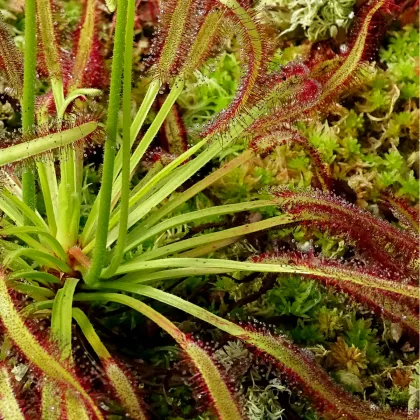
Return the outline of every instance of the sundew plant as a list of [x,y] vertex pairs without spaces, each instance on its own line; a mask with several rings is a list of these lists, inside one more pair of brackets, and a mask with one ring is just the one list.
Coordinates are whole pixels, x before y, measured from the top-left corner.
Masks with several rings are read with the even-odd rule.
[[[100,361],[101,380],[129,419],[149,419],[149,410],[125,368],[110,353],[95,330],[86,309],[100,302],[114,302],[139,312],[168,333],[182,351],[192,372],[191,382],[206,398],[217,419],[229,420],[246,419],[236,388],[204,342],[180,330],[172,321],[144,302],[154,300],[189,314],[239,340],[278,371],[312,403],[314,409],[326,419],[376,420],[417,418],[417,413],[382,408],[353,396],[335,383],[310,353],[291,343],[288,338],[258,324],[225,319],[174,294],[167,287],[168,281],[189,276],[240,272],[289,273],[305,276],[336,286],[414,335],[418,334],[417,246],[418,222],[416,211],[394,196],[383,198],[400,221],[400,228],[344,201],[333,194],[333,179],[316,151],[296,129],[295,122],[304,123],[328,112],[344,94],[355,89],[375,72],[371,60],[380,28],[397,13],[397,7],[389,0],[368,1],[360,10],[344,47],[332,57],[317,56],[272,70],[269,59],[275,53],[255,12],[240,0],[162,0],[159,23],[148,65],[150,81],[143,101],[132,119],[132,86],[133,38],[136,4],[135,0],[108,0],[105,5],[116,15],[109,87],[97,28],[102,0],[84,0],[82,17],[76,33],[69,37],[59,32],[60,4],[54,0],[25,0],[25,40],[23,57],[15,45],[4,22],[0,23],[1,68],[10,94],[22,104],[22,131],[1,141],[0,165],[1,175],[0,209],[1,213],[0,317],[4,341],[0,357],[0,416],[5,419],[104,419],[108,417],[89,376],[78,363],[74,341],[75,324]],[[135,184],[136,168],[150,150],[152,142],[163,124],[171,124],[170,134],[175,143],[182,129],[172,109],[188,78],[234,34],[241,46],[241,80],[235,96],[229,105],[201,129],[197,140],[164,160],[156,158],[147,174]],[[219,206],[173,215],[178,207],[257,154],[264,154],[285,141],[298,142],[307,152],[313,166],[313,189],[304,191],[272,190],[269,199]],[[351,265],[324,259],[314,254],[282,253],[257,255],[243,262],[205,257],[211,252],[226,247],[251,232],[298,223],[346,235],[363,263]],[[212,217],[270,207],[280,210],[277,216],[152,247],[142,246],[166,230]],[[100,188],[86,220],[82,215],[84,155],[93,144],[104,146]],[[35,402],[21,401],[8,355],[13,347],[33,372]],[[248,148],[226,164],[172,197],[174,192],[238,139],[245,140]],[[151,109],[159,93],[168,92],[156,115]],[[94,106],[97,96],[108,94],[107,110]],[[37,76],[47,87],[35,98]],[[49,319],[46,331],[35,321],[41,316]],[[141,130],[146,120],[154,117],[147,130]],[[35,198],[38,189],[43,200]]]

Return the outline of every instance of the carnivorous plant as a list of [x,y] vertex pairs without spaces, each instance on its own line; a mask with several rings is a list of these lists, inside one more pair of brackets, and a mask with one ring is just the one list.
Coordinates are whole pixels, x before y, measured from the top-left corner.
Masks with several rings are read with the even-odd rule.
[[[107,0],[107,8],[116,14],[109,92],[97,29],[100,0],[86,0],[83,4],[83,16],[76,34],[63,43],[55,23],[60,7],[56,0],[25,0],[25,43],[23,57],[15,46],[4,23],[0,23],[0,66],[12,94],[22,103],[22,132],[10,139],[3,139],[0,160],[2,190],[0,194],[1,225],[0,316],[5,336],[0,367],[0,415],[7,419],[24,419],[29,409],[19,399],[7,359],[7,348],[15,346],[37,376],[38,419],[105,419],[106,414],[90,390],[86,378],[81,379],[73,353],[73,324],[77,324],[100,361],[105,377],[128,417],[146,420],[148,411],[125,369],[115,360],[99,338],[83,308],[95,302],[115,302],[136,310],[154,322],[174,339],[195,371],[194,380],[207,394],[217,417],[224,420],[245,418],[231,382],[202,342],[183,332],[167,318],[142,301],[143,297],[163,302],[200,319],[243,341],[287,376],[291,385],[300,388],[324,417],[367,420],[415,418],[415,413],[388,411],[354,397],[335,384],[310,354],[270,330],[224,319],[165,290],[165,280],[190,276],[244,271],[267,273],[294,273],[331,283],[417,334],[418,329],[416,236],[419,230],[414,212],[396,199],[390,204],[407,228],[402,230],[333,196],[331,176],[315,151],[295,129],[294,122],[311,120],[331,109],[342,95],[356,87],[375,70],[371,60],[377,26],[395,12],[395,5],[389,0],[372,0],[362,7],[344,48],[330,59],[291,63],[272,72],[269,68],[271,48],[256,14],[239,0],[166,0],[161,2],[160,21],[149,63],[150,84],[134,119],[131,115],[133,32],[135,0]],[[240,86],[232,103],[200,131],[199,140],[164,163],[157,160],[144,178],[132,187],[133,176],[184,87],[185,80],[233,33],[242,47],[242,73]],[[217,206],[172,216],[176,208],[244,162],[286,140],[302,143],[311,159],[316,189],[309,191],[273,190],[271,199]],[[313,255],[286,254],[262,255],[243,262],[205,257],[208,253],[229,245],[250,233],[293,223],[313,224],[346,235],[367,263],[356,267],[329,261]],[[270,206],[282,209],[281,215],[143,250],[140,245],[168,229],[212,216],[231,214]],[[84,153],[92,143],[104,144],[101,187],[86,221],[81,216]],[[168,201],[171,194],[238,138],[248,139],[249,149]],[[155,117],[142,135],[142,128],[158,94],[166,88],[170,90]],[[31,322],[39,313],[50,318],[48,337],[39,338]],[[108,93],[108,110],[87,109],[81,100],[92,105],[98,95]],[[49,81],[49,90],[35,98],[36,74]],[[36,189],[40,190],[45,210],[36,201]],[[361,235],[354,224],[362,223],[366,234]],[[21,295],[28,296],[25,306],[19,305]]]

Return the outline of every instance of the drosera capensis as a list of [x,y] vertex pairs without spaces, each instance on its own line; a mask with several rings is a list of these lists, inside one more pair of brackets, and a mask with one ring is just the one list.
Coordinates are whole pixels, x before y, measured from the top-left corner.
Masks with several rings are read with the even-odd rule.
[[[277,333],[224,319],[165,290],[166,280],[218,273],[249,272],[298,274],[331,284],[362,301],[410,331],[416,330],[416,286],[412,275],[419,264],[413,246],[413,210],[391,196],[388,203],[407,230],[402,230],[333,196],[331,175],[313,148],[293,129],[294,122],[305,122],[326,112],[348,91],[357,87],[372,71],[372,29],[380,19],[397,13],[390,0],[372,0],[362,7],[346,47],[334,57],[315,63],[295,62],[271,72],[268,65],[272,49],[256,13],[239,0],[166,0],[162,7],[159,25],[149,63],[150,83],[133,119],[131,114],[133,43],[136,2],[132,0],[107,0],[108,11],[116,14],[111,70],[108,76],[98,37],[102,0],[88,0],[83,3],[81,20],[69,55],[54,24],[60,5],[58,0],[25,0],[25,47],[21,57],[2,20],[0,27],[1,67],[6,83],[22,105],[22,136],[3,143],[0,158],[1,181],[0,200],[1,219],[0,318],[5,334],[0,365],[0,417],[25,419],[25,407],[21,404],[8,363],[7,347],[13,345],[34,373],[39,382],[39,418],[104,419],[107,413],[78,373],[73,343],[75,324],[101,364],[106,384],[129,418],[144,420],[151,416],[128,372],[103,344],[88,316],[95,302],[113,302],[137,311],[161,327],[183,351],[215,415],[222,420],[246,419],[239,399],[223,368],[201,342],[180,330],[172,321],[141,300],[145,297],[173,306],[241,340],[280,371],[313,403],[314,409],[328,418],[367,419],[415,419],[416,413],[388,410],[358,399],[336,385],[310,354]],[[241,56],[243,71],[238,91],[231,104],[203,128],[196,145],[180,149],[171,162],[156,165],[137,185],[131,186],[137,169],[163,125],[174,118],[173,107],[184,88],[186,78],[201,66],[234,31],[243,46]],[[273,191],[269,199],[216,206],[171,216],[174,210],[238,166],[287,139],[304,145],[312,161],[315,191]],[[248,234],[294,223],[312,224],[346,235],[351,245],[372,262],[377,271],[324,260],[314,255],[265,254],[243,262],[205,257],[208,252],[234,243]],[[131,252],[168,229],[202,220],[266,207],[281,209],[280,215],[146,249],[133,257]],[[86,221],[81,212],[84,154],[93,140],[104,145],[101,186]],[[238,138],[249,139],[249,148],[169,201],[165,200]],[[108,90],[108,109],[100,113],[83,111],[77,99],[89,98],[90,104]],[[41,339],[27,321],[39,315],[50,320],[49,339]],[[36,68],[43,68],[50,90],[35,99]],[[166,89],[166,95],[147,130],[141,130],[157,98]],[[358,217],[373,236],[366,240],[350,229]],[[35,200],[36,187],[40,190],[44,205],[43,211]],[[19,308],[15,296],[26,296],[26,306]],[[161,289],[142,284],[159,280]],[[409,305],[410,316],[404,315],[404,305]]]

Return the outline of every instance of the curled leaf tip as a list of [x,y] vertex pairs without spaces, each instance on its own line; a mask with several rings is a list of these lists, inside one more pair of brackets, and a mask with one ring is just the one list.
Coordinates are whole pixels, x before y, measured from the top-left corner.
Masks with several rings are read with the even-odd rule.
[[117,6],[117,0],[105,0],[106,5],[109,11],[109,12],[113,13],[116,10]]

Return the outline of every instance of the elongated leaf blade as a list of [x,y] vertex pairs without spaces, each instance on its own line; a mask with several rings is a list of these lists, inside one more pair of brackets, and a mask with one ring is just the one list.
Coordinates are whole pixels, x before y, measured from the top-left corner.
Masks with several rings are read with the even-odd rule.
[[16,420],[25,420],[23,413],[16,398],[12,379],[8,369],[3,362],[0,366],[0,417],[5,419]]
[[98,0],[87,0],[85,3],[80,27],[77,31],[75,37],[75,41],[73,54],[75,58],[73,62],[72,75],[69,85],[69,91],[83,87],[88,88],[86,87],[105,88],[107,76],[102,52],[104,47],[100,43],[98,36]]
[[330,284],[347,293],[359,302],[368,303],[378,314],[401,324],[405,326],[416,334],[420,333],[419,297],[417,287],[400,282],[389,278],[386,271],[371,264],[368,268],[346,265],[333,260],[329,260],[306,254],[290,253],[282,254],[264,254],[252,259],[258,263],[291,264],[301,270],[307,269],[309,273],[303,275],[312,277],[326,284]]
[[56,19],[55,9],[56,7],[54,0],[36,0],[37,4],[37,14],[39,26],[40,38],[42,45],[43,46],[39,49],[44,52],[43,57],[44,58],[48,73],[51,79],[62,80],[63,74],[61,55],[58,40],[58,36],[56,31],[56,27],[54,23]]
[[214,359],[199,343],[187,336],[185,336],[183,340],[182,346],[186,354],[195,368],[201,380],[199,391],[209,396],[219,419],[222,420],[229,420],[246,419],[239,406],[234,394],[233,387],[223,370]]
[[128,374],[123,370],[113,358],[109,357],[110,358],[102,359],[102,363],[106,374],[110,382],[123,406],[127,410],[127,414],[134,420],[145,420],[148,418],[145,413],[144,409],[141,405],[138,396],[130,379]]
[[31,363],[32,363],[46,375],[50,379],[69,387],[79,394],[86,403],[97,418],[103,420],[103,417],[99,409],[85,390],[73,372],[61,363],[46,350],[38,341],[30,331],[16,309],[8,292],[6,283],[4,273],[0,271],[0,320],[3,324],[9,336],[14,343]]
[[97,121],[93,120],[88,121],[73,121],[63,122],[62,127],[42,127],[31,135],[21,137],[10,142],[2,144],[3,148],[0,154],[0,166],[11,165],[24,162],[29,159],[41,159],[45,156],[49,156],[53,153],[77,142],[94,140],[101,136],[102,130]]
[[[200,389],[206,393],[213,405],[217,415],[220,420],[235,420],[244,419],[228,381],[226,377],[223,373],[223,369],[216,363],[208,352],[197,342],[192,339],[177,328],[174,324],[161,314],[142,302],[131,297],[113,293],[97,293],[89,295],[83,294],[75,295],[75,299],[97,300],[99,301],[104,300],[116,302],[130,307],[146,316],[155,322],[169,334],[173,337],[185,352],[187,357],[196,371],[196,379],[199,378],[199,382]],[[114,364],[113,370],[118,366]],[[118,376],[120,376],[119,370],[117,370]],[[105,360],[105,367],[107,364],[107,360]],[[123,392],[125,385],[121,389]]]
[[297,219],[303,218],[313,226],[316,226],[333,233],[343,235],[356,246],[357,250],[362,254],[366,261],[371,261],[391,270],[392,274],[397,273],[402,280],[414,281],[418,278],[419,256],[416,240],[412,235],[402,231],[389,223],[331,194],[310,190],[301,190],[295,191],[280,189],[272,193],[277,197],[279,205],[287,214],[295,215]]
[[21,99],[23,92],[23,59],[22,55],[14,43],[9,30],[5,23],[2,15],[0,13],[0,70],[2,70],[3,76],[5,79],[7,86],[10,90],[6,92]]
[[349,42],[341,55],[330,61],[322,61],[313,67],[311,73],[316,79],[320,81],[323,87],[321,97],[314,107],[305,111],[311,115],[314,111],[324,114],[334,105],[338,97],[353,91],[362,85],[374,75],[375,71],[373,66],[368,63],[377,47],[378,41],[378,37],[386,26],[382,18],[384,14],[391,15],[394,4],[394,0],[374,0],[376,1],[366,2],[362,9],[355,18],[355,22],[350,31]]
[[42,386],[41,397],[41,402],[42,420],[58,420],[64,416],[63,408],[63,391],[62,386],[58,383],[54,381],[44,381]]
[[69,388],[65,392],[65,409],[66,415],[68,420],[90,420],[91,418],[89,411],[84,403],[73,389]]
[[110,384],[114,390],[118,398],[130,417],[136,420],[146,420],[148,417],[138,397],[138,395],[128,373],[113,359],[108,351],[101,341],[89,319],[79,308],[73,308],[73,316],[80,327],[84,335],[100,359]]
[[[281,371],[286,373],[292,385],[303,391],[308,398],[314,401],[316,410],[327,416],[346,418],[354,420],[414,420],[418,418],[418,413],[409,413],[398,410],[384,410],[373,404],[356,398],[334,383],[327,373],[319,365],[311,352],[299,348],[283,337],[274,335],[265,327],[259,329],[250,325],[242,323],[236,324],[211,313],[198,306],[166,292],[147,286],[130,285],[125,290],[155,299],[175,307],[196,317],[236,337],[253,346],[260,356],[265,354],[269,362],[274,364]],[[120,296],[112,293],[95,293],[90,295],[95,298],[90,299],[88,294],[80,294],[76,296],[81,300],[113,300],[112,295]],[[136,303],[128,305],[134,308]]]
[[264,352],[268,357],[268,361],[272,362],[280,371],[285,373],[289,381],[307,397],[315,402],[317,411],[329,418],[330,416],[360,420],[414,420],[417,415],[397,410],[383,410],[373,404],[356,398],[332,381],[328,374],[320,367],[312,353],[303,350],[293,345],[283,337],[273,335],[265,330],[256,330],[251,327],[241,338],[246,342],[253,345],[258,352]]

